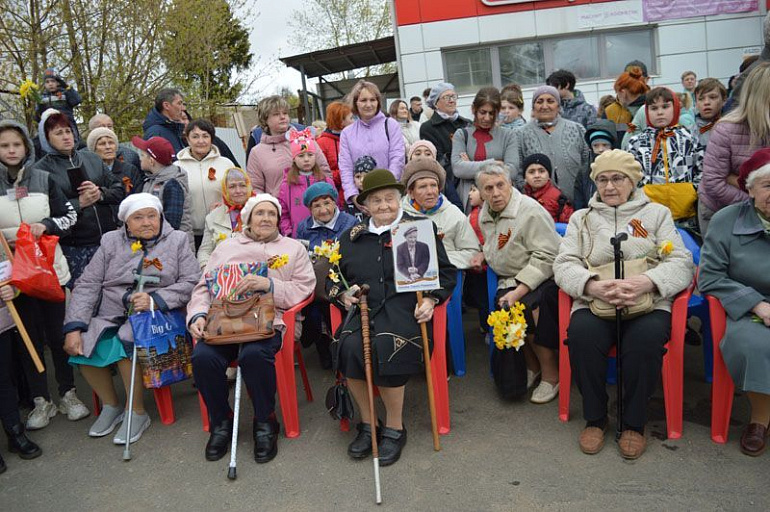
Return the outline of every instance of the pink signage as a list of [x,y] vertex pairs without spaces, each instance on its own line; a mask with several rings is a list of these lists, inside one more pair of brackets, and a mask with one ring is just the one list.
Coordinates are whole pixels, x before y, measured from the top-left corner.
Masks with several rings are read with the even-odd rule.
[[656,21],[703,16],[734,13],[754,11],[758,10],[758,0],[643,0],[644,21]]

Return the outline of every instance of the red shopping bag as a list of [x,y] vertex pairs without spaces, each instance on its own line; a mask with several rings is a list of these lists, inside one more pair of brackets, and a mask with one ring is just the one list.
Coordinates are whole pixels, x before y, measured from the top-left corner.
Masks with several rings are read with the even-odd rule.
[[22,222],[17,233],[12,270],[11,284],[27,295],[51,302],[61,302],[65,301],[65,295],[53,266],[58,237],[51,235],[43,235],[37,241],[32,234],[28,224]]

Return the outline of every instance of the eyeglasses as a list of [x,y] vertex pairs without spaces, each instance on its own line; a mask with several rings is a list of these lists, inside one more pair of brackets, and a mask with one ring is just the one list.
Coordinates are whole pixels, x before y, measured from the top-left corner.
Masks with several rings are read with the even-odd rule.
[[449,94],[451,95],[446,95],[442,96],[438,99],[443,100],[450,102],[452,102],[457,101],[458,97],[456,94]]
[[604,177],[600,177],[595,180],[597,187],[601,188],[606,187],[608,183],[612,183],[614,187],[620,186],[628,177],[624,175],[615,175],[610,178]]

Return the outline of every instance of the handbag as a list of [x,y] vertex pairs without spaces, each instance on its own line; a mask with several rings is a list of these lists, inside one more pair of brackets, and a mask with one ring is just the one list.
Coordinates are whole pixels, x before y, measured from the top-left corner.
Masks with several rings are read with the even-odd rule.
[[527,394],[527,371],[525,357],[523,351],[516,350],[509,348],[500,349],[495,346],[491,359],[491,368],[494,382],[499,393],[504,399],[515,399]]
[[37,241],[31,232],[29,224],[23,222],[18,229],[10,284],[17,288],[23,293],[32,297],[51,302],[62,302],[66,299],[64,292],[53,266],[59,237],[51,235],[42,235]]
[[696,215],[697,192],[692,184],[687,182],[683,183],[667,183],[663,184],[648,184],[643,187],[644,192],[651,201],[668,207],[672,214],[674,220],[688,219]]
[[221,299],[215,298],[209,309],[207,320],[203,335],[204,342],[213,345],[243,343],[268,339],[272,338],[275,334],[274,324],[275,312],[273,297],[271,291],[266,293],[257,293],[242,299],[235,299],[231,294]]
[[354,418],[354,405],[348,389],[346,383],[345,379],[338,379],[336,383],[327,391],[325,401],[326,407],[333,419],[338,420],[346,419],[351,420]]
[[134,335],[134,341],[137,351],[137,357],[142,369],[142,379],[145,388],[159,388],[188,379],[192,377],[192,342],[186,332],[184,313],[178,310],[168,312],[156,311],[153,303],[151,310],[128,316]]

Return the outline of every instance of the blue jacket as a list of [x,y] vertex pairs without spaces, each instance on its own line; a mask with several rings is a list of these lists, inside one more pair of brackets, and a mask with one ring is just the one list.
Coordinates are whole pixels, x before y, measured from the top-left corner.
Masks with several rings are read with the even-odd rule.
[[324,226],[312,227],[314,222],[312,216],[306,218],[298,225],[296,238],[309,241],[308,251],[312,251],[316,246],[320,246],[325,240],[336,240],[345,231],[358,223],[355,217],[341,210],[332,230]]
[[143,138],[146,140],[154,136],[158,136],[167,140],[172,144],[175,154],[182,150],[185,146],[182,137],[184,126],[180,123],[176,122],[164,116],[154,108],[148,114],[143,124]]

